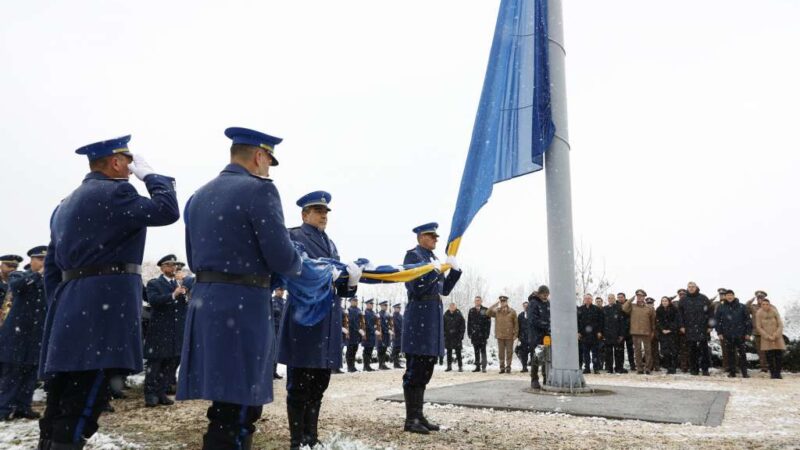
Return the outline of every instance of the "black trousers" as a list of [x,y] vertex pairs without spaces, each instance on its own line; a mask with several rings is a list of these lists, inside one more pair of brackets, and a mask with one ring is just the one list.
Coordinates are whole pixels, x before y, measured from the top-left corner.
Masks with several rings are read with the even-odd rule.
[[528,367],[529,359],[531,352],[531,348],[529,344],[525,343],[521,344],[517,347],[517,355],[520,360],[523,369],[526,369]]
[[675,333],[665,334],[661,333],[658,337],[661,355],[661,365],[671,371],[675,371],[676,369],[678,358],[678,337]]
[[170,358],[148,359],[147,370],[145,375],[144,388],[145,396],[151,396],[160,397],[165,395],[172,381],[175,377],[175,372],[177,367],[175,358],[171,357]]
[[633,343],[633,339],[632,335],[626,335],[624,342],[626,348],[630,370],[632,371],[636,369]]
[[387,350],[388,347],[384,346],[378,346],[378,362],[381,364],[385,364],[387,360],[386,358]]
[[32,399],[37,379],[37,371],[38,367],[35,365],[7,363],[0,363],[0,416],[6,416],[13,411],[25,412],[31,410]]
[[729,373],[736,373],[736,356],[738,353],[739,367],[742,374],[747,374],[747,363],[744,337],[726,337],[724,338],[723,345],[727,348],[728,354],[728,365],[727,369]]
[[261,416],[263,406],[248,406],[215,401],[208,409],[207,416],[209,421],[208,430],[204,438],[203,450],[239,450],[243,439],[255,432],[255,423]]
[[372,355],[374,347],[368,347],[364,346],[363,349],[362,354],[363,364],[365,367],[372,363]]
[[325,392],[328,388],[331,376],[331,369],[305,368],[287,367],[287,403],[298,404],[307,404],[321,401]]
[[709,368],[710,356],[710,351],[707,339],[705,340],[697,341],[687,340],[687,346],[689,350],[689,368],[692,373],[696,373],[700,370],[707,372]]
[[432,376],[438,357],[438,356],[406,354],[406,369],[403,378],[403,388],[416,387],[425,388]]
[[601,371],[604,367],[605,357],[605,344],[603,340],[598,340],[597,347],[597,364],[596,368]]
[[486,346],[486,341],[472,341],[473,346],[475,355],[475,363],[476,367],[480,367],[485,369],[487,365]]
[[43,416],[39,421],[40,437],[54,442],[67,444],[80,443],[94,435],[98,429],[98,419],[110,398],[109,380],[121,372],[113,369],[55,373],[45,384],[45,389],[47,393],[46,408]]
[[454,351],[456,355],[456,360],[459,368],[462,367],[462,349],[460,346],[455,348],[446,348],[447,363],[449,368],[452,364],[453,361],[452,354]]
[[588,337],[583,337],[579,343],[579,361],[585,370],[590,370],[590,363],[592,368],[595,370],[599,370],[599,341],[596,339]]
[[400,362],[399,361],[401,351],[400,347],[392,347],[391,356],[391,361],[394,363]]
[[783,350],[769,350],[765,352],[768,365],[770,372],[773,377],[780,375],[782,368]]
[[604,366],[606,371],[620,373],[624,368],[624,348],[625,344],[624,340],[620,341],[619,338],[605,340],[604,350],[605,364]]
[[355,360],[357,352],[359,345],[357,344],[348,344],[346,352],[346,359],[349,369],[355,367]]

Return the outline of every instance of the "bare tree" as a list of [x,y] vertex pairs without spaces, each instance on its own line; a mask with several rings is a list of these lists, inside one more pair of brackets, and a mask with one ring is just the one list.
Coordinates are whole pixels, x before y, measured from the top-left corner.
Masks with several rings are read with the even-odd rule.
[[582,239],[579,247],[575,247],[575,274],[576,298],[580,299],[583,294],[590,294],[595,297],[598,296],[606,296],[613,283],[607,279],[604,265],[600,274],[596,274],[594,270],[594,259],[591,247],[586,248]]
[[443,300],[447,305],[451,301],[455,303],[462,313],[466,314],[473,303],[475,296],[482,296],[485,300],[489,287],[486,278],[482,276],[480,272],[471,267],[464,267],[462,275],[452,292]]

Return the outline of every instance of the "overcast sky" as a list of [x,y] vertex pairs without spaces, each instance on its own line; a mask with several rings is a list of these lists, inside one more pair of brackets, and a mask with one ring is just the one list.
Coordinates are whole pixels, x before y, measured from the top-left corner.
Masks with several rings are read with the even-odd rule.
[[[227,164],[229,143],[222,133],[227,126],[248,126],[286,139],[276,150],[281,164],[271,172],[283,198],[288,227],[300,224],[296,198],[320,188],[333,193],[329,230],[344,259],[364,257],[381,264],[398,263],[415,242],[411,227],[436,220],[446,240],[485,72],[499,1],[232,1],[228,2],[98,1],[50,2],[31,0],[0,4],[0,143],[4,181],[3,218],[0,222],[0,253],[21,253],[48,240],[48,215],[88,172],[87,161],[73,150],[91,142],[131,133],[130,149],[145,156],[157,172],[177,178],[180,204]],[[800,164],[798,125],[800,98],[800,3],[793,0],[622,1],[568,0],[564,9],[575,231],[576,242],[584,241],[618,290],[646,289],[653,297],[671,293],[693,279],[708,293],[721,286],[732,288],[745,300],[757,288],[765,289],[778,305],[800,297],[800,203],[796,172]],[[547,274],[544,172],[500,184],[463,239],[459,259],[491,280],[494,293],[534,277],[541,281]],[[146,260],[174,252],[184,258],[182,222],[148,232]]]

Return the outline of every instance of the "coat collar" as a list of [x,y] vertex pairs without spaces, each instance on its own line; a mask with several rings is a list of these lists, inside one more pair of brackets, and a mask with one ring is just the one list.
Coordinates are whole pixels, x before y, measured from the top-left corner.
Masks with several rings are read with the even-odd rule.
[[324,232],[309,224],[303,223],[300,228],[306,236],[308,236],[309,240],[323,250],[324,254],[329,257],[333,257],[333,250],[329,244],[330,240]]
[[93,171],[88,173],[85,177],[83,181],[94,180],[101,180],[122,181],[128,181],[128,178],[111,178],[102,173],[98,171]]
[[251,175],[249,171],[242,166],[238,164],[234,163],[229,163],[231,164],[226,165],[222,172],[234,173],[247,175]]

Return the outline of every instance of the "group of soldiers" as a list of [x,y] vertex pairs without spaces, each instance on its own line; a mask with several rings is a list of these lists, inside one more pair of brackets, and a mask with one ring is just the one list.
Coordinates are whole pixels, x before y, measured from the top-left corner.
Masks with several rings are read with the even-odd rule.
[[[98,419],[126,376],[143,371],[146,360],[145,406],[172,405],[171,392],[177,400],[203,399],[212,402],[207,412],[208,427],[203,437],[203,449],[249,449],[263,405],[272,402],[277,363],[285,364],[290,449],[317,445],[319,414],[331,374],[342,369],[342,348],[347,347],[348,370],[355,370],[353,354],[359,344],[364,348],[365,371],[371,370],[372,351],[378,347],[378,368],[400,367],[401,352],[406,362],[403,383],[406,408],[404,431],[425,434],[440,429],[423,414],[424,394],[437,359],[444,354],[442,295],[448,295],[462,274],[456,258],[448,255],[445,267],[435,255],[438,223],[430,222],[413,229],[417,245],[406,253],[402,264],[431,269],[404,281],[409,300],[402,316],[397,305],[390,316],[387,302],[379,302],[381,311],[373,313],[373,300],[361,312],[355,299],[346,311],[341,299],[354,299],[364,269],[355,262],[341,263],[338,250],[326,231],[331,195],[324,191],[314,191],[297,200],[303,225],[286,229],[280,197],[269,170],[278,164],[274,149],[283,140],[251,129],[234,127],[224,130],[230,141],[230,162],[219,175],[195,191],[183,209],[188,276],[174,254],[159,259],[160,275],[144,284],[141,277],[147,227],[173,225],[181,215],[175,189],[175,179],[159,173],[128,147],[130,135],[80,147],[75,153],[88,157],[90,171],[79,186],[61,201],[50,218],[50,244],[30,250],[30,269],[22,274],[12,274],[22,259],[11,255],[2,258],[2,292],[13,291],[10,309],[0,332],[0,402],[7,417],[37,418],[29,403],[35,380],[43,380],[47,395],[45,411],[39,421],[39,450],[79,450],[98,429]],[[150,197],[141,196],[128,180],[131,174],[144,183]],[[4,351],[27,337],[25,352]]]

